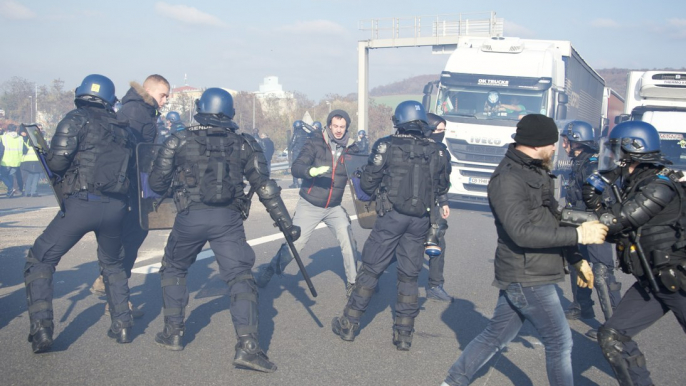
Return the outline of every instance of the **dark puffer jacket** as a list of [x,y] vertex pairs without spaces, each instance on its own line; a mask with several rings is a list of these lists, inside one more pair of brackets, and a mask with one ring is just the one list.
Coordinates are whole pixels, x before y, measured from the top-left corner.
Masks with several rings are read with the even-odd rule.
[[[357,154],[358,149],[353,138],[349,138],[346,146],[334,163],[332,149],[336,144],[330,142],[326,130],[316,132],[314,136],[308,140],[297,158],[294,162],[291,171],[294,177],[303,179],[300,196],[313,205],[324,208],[340,205],[348,179],[345,166],[345,153]],[[312,167],[328,166],[332,167],[328,172],[316,177],[311,177],[309,171]]]
[[122,106],[117,113],[117,119],[129,121],[128,122],[132,132],[136,138],[138,143],[154,143],[157,133],[157,123],[158,105],[154,98],[148,94],[142,86],[135,82],[130,82],[131,87],[122,99]]
[[[498,239],[495,261],[495,279],[501,283],[521,283],[527,285],[541,285],[564,281],[563,251],[567,246],[576,251],[577,241],[577,233],[574,227],[560,227],[559,221],[553,212],[558,210],[553,194],[553,179],[542,167],[541,160],[536,160],[517,150],[513,143],[494,172],[488,186],[489,203],[494,216]],[[566,257],[572,265],[580,259],[580,254],[566,253]]]

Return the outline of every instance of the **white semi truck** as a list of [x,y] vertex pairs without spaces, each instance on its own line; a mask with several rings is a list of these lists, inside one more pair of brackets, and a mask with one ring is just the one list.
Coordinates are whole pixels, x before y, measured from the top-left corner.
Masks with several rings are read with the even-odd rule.
[[673,167],[682,170],[686,170],[686,71],[666,71],[630,71],[627,77],[627,86],[624,115],[620,117],[619,121],[632,120],[639,120],[651,123],[660,133],[662,151],[668,159],[674,163]]
[[[585,120],[600,130],[603,124],[602,109],[605,82],[581,57],[568,41],[537,40],[503,37],[484,38],[463,37],[450,57],[439,81],[425,85],[423,103],[427,110],[442,116],[447,122],[445,142],[452,156],[452,168],[450,198],[456,201],[487,204],[487,185],[492,173],[505,154],[509,143],[513,142],[516,125],[521,117],[529,113],[541,113],[560,122],[575,119]],[[556,165],[565,165],[566,155],[558,145]]]

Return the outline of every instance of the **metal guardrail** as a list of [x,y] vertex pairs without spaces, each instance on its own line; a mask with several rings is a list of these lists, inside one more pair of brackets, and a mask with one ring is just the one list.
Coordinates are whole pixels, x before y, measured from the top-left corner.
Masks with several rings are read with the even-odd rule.
[[272,162],[271,167],[270,171],[272,172],[275,171],[288,170],[289,168],[289,164],[286,160],[285,162],[273,163]]

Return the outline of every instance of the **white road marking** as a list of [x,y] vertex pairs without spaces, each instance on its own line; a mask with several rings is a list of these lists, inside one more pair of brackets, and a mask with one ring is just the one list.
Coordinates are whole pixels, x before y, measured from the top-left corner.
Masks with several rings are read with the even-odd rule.
[[[247,241],[250,246],[254,246],[278,240],[284,239],[282,232],[270,235],[261,237]],[[158,272],[161,266],[161,262],[132,269],[132,273],[145,274],[153,274]],[[207,249],[200,252],[197,257],[196,261],[214,257],[214,253],[211,249]],[[147,256],[143,259],[146,260],[157,257],[161,259],[163,255],[158,254],[154,256]],[[315,229],[320,229],[326,226],[324,223],[320,223]],[[355,215],[350,216],[351,221],[357,220],[357,216]],[[141,262],[141,259],[137,260]]]

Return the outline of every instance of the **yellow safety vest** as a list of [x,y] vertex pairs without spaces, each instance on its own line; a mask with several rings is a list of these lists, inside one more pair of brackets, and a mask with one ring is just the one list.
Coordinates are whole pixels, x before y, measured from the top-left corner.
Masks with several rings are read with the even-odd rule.
[[39,160],[32,146],[31,145],[29,140],[27,139],[25,143],[28,149],[28,151],[23,157],[22,162],[36,161],[40,161]]
[[2,135],[2,143],[4,147],[4,154],[0,163],[1,166],[14,167],[20,167],[23,155],[23,147],[24,145],[23,138],[19,136],[13,138],[8,134]]

